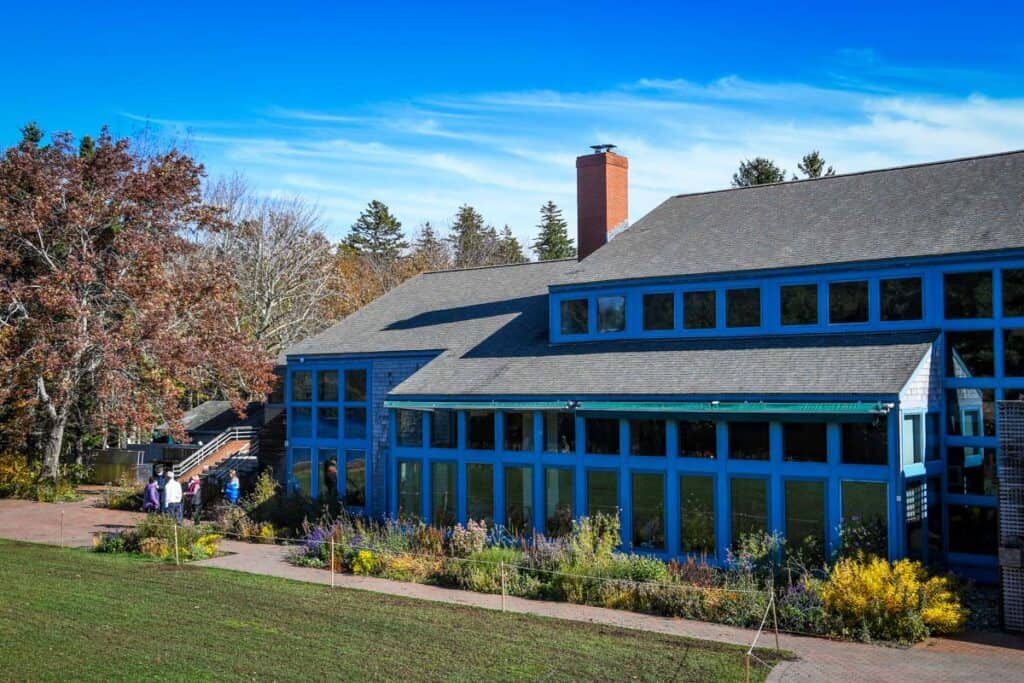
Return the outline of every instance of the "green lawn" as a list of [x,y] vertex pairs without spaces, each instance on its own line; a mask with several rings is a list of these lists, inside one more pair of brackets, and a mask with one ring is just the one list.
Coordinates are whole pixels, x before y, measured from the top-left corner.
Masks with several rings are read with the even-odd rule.
[[[239,573],[198,567],[177,568],[135,557],[106,555],[0,540],[0,679],[93,680],[129,679],[366,680],[578,680],[739,681],[744,679],[743,648],[601,626],[467,608]],[[768,670],[754,666],[755,680],[763,680]]]

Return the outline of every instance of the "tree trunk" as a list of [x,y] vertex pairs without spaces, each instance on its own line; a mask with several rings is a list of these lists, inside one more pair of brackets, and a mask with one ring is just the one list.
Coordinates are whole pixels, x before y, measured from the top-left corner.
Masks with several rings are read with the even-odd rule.
[[60,457],[62,450],[65,430],[67,422],[67,416],[65,411],[60,411],[55,418],[48,419],[44,444],[41,477],[57,481],[59,474]]

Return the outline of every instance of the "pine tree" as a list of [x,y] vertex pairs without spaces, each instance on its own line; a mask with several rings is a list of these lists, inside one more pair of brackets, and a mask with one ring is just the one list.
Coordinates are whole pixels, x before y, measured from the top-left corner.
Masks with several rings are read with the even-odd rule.
[[501,244],[494,228],[486,225],[481,214],[469,205],[464,205],[459,208],[447,239],[453,249],[454,267],[461,268],[493,265],[500,261]]
[[[817,150],[813,151],[805,155],[797,166],[799,171],[808,179],[813,178],[827,177],[835,175],[833,167],[827,165],[824,159]],[[793,179],[797,179],[795,175]]]
[[500,238],[500,262],[506,264],[513,264],[524,263],[529,260],[524,253],[522,246],[512,232],[509,226],[505,225]]
[[562,211],[554,202],[550,200],[540,208],[541,221],[538,225],[539,233],[532,245],[532,249],[540,261],[575,257],[578,253],[568,232],[568,226],[562,215]]
[[786,178],[786,172],[778,167],[772,160],[764,157],[756,157],[751,160],[745,160],[741,162],[738,172],[733,175],[732,182],[733,187],[745,187],[764,184],[784,182]]
[[439,236],[430,223],[426,222],[421,227],[412,247],[412,255],[420,268],[427,270],[443,270],[451,267],[451,253],[448,243]]
[[342,243],[342,247],[361,255],[371,256],[378,260],[389,261],[397,259],[408,246],[401,230],[401,224],[391,213],[386,204],[374,199],[361,214]]
[[28,123],[20,129],[22,136],[22,142],[34,147],[38,146],[41,141],[42,141],[44,134],[41,128],[33,121]]

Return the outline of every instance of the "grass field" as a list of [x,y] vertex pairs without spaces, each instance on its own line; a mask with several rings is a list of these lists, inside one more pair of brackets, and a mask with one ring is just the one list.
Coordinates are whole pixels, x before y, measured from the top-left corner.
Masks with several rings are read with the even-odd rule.
[[[741,681],[745,674],[742,648],[596,625],[509,614],[316,585],[207,568],[179,568],[135,557],[106,555],[0,540],[0,680],[244,679],[249,680],[578,680]],[[763,680],[768,670],[754,666],[755,680]]]

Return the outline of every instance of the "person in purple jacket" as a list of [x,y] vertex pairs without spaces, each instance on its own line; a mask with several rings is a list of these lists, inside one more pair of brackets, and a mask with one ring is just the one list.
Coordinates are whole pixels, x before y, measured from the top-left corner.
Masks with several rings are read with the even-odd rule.
[[160,497],[155,477],[151,476],[144,490],[143,499],[143,510],[150,513],[155,513],[159,511],[160,505]]

